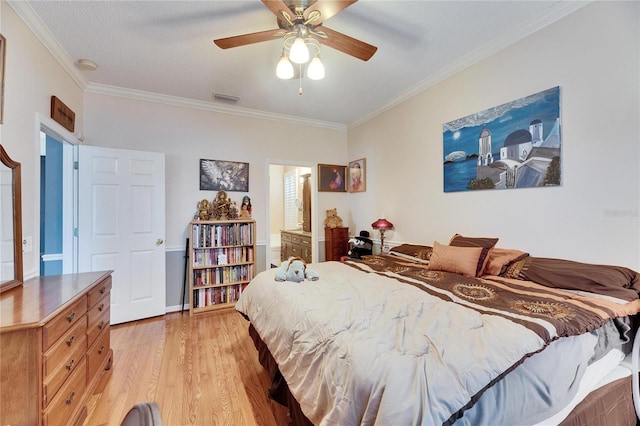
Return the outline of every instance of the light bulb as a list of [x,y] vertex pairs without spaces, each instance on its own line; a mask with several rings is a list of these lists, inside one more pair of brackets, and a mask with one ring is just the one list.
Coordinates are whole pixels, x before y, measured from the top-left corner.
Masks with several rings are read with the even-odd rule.
[[294,75],[294,71],[293,66],[283,53],[278,63],[276,70],[276,74],[278,78],[283,79],[291,79]]
[[309,51],[306,45],[304,40],[299,32],[290,50],[289,59],[293,62],[299,64],[303,64],[309,61]]
[[319,57],[316,55],[307,68],[307,75],[310,79],[315,80],[322,80],[325,76],[325,69]]

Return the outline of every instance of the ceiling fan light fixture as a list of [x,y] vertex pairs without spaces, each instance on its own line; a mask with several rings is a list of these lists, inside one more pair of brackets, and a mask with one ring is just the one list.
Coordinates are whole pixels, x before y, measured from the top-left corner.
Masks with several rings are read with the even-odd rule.
[[281,79],[291,79],[294,75],[294,70],[292,64],[283,52],[283,53],[277,65],[276,72],[277,77]]
[[302,35],[299,29],[295,39],[291,47],[289,55],[289,59],[293,62],[299,64],[303,64],[309,61],[310,56],[308,48]]
[[307,69],[307,75],[309,79],[316,80],[322,80],[325,76],[325,70],[324,66],[319,57],[316,55],[308,66]]

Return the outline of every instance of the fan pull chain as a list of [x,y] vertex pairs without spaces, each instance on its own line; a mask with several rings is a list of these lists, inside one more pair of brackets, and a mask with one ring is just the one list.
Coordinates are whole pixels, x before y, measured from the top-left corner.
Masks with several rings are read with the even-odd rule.
[[302,82],[302,66],[303,65],[299,64],[299,95],[303,95]]

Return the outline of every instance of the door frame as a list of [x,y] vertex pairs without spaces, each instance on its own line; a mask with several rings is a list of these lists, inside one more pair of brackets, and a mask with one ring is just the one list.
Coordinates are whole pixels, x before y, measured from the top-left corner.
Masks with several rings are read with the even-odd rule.
[[[62,273],[74,273],[78,271],[77,254],[77,238],[73,230],[77,228],[77,171],[71,167],[63,167],[63,210],[63,264],[65,268]],[[64,147],[64,161],[75,161],[77,157],[77,146],[81,144],[82,140],[49,117],[40,113],[35,113],[34,145],[37,158],[35,164],[39,164],[34,169],[34,182],[40,182],[40,156],[42,152],[41,132],[45,133],[62,143],[68,145]],[[37,254],[38,260],[35,264],[36,271],[25,271],[25,279],[39,275],[40,261],[40,211],[41,207],[39,198],[35,196],[32,221],[35,225],[32,238],[33,242],[33,252]]]
[[312,262],[316,264],[319,260],[318,253],[318,243],[319,239],[318,234],[318,227],[316,222],[318,219],[318,192],[314,190],[317,174],[317,163],[305,161],[279,160],[277,159],[266,159],[265,176],[265,191],[266,197],[265,226],[266,230],[265,235],[266,244],[265,259],[265,265],[269,269],[271,248],[270,228],[271,220],[270,166],[305,167],[311,169],[310,186],[311,184],[312,222],[311,226],[312,240]]

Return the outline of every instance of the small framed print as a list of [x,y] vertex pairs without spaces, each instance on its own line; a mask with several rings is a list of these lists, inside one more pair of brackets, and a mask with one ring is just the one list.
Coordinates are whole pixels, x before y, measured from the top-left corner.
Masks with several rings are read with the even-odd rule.
[[366,159],[362,158],[349,163],[349,192],[366,192]]
[[318,164],[318,191],[331,192],[346,192],[347,182],[347,166],[339,165]]

